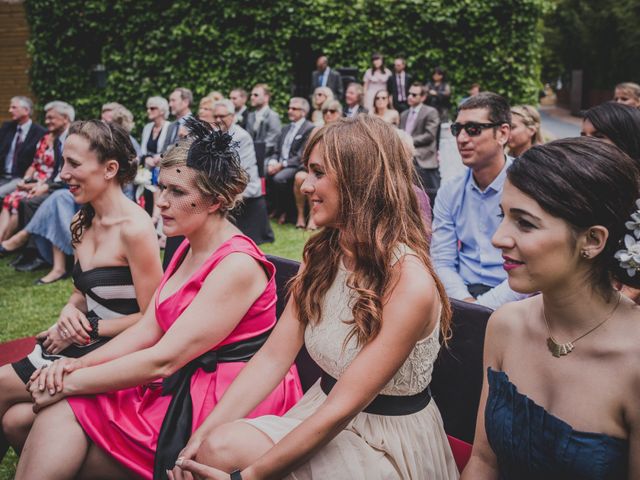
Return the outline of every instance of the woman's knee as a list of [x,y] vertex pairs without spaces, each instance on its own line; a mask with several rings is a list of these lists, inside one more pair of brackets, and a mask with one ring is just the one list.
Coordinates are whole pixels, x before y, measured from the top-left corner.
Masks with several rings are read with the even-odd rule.
[[11,365],[5,365],[0,368],[0,412],[8,408],[14,403],[22,401],[29,401],[30,398],[28,393],[24,384]]
[[196,456],[196,460],[202,463],[216,467],[225,471],[229,471],[238,468],[243,468],[264,454],[273,445],[268,437],[247,423],[241,422],[234,422],[221,425],[203,442]]
[[227,455],[233,451],[234,445],[234,439],[235,435],[233,422],[228,424],[224,424],[215,429],[202,443],[196,455],[197,460],[212,465],[217,465],[222,467],[217,460],[228,458]]
[[2,419],[2,429],[7,439],[11,445],[18,450],[22,448],[27,437],[35,416],[32,410],[31,404],[27,403],[20,403],[9,409],[4,415]]

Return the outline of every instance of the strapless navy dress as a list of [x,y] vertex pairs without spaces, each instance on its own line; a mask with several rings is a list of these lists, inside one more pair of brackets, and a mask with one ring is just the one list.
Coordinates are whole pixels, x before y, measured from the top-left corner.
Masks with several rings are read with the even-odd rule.
[[627,480],[628,471],[629,441],[602,434],[576,431],[567,423],[552,415],[525,395],[519,393],[515,385],[510,382],[506,373],[488,368],[489,391],[485,412],[485,427],[488,440],[497,458],[501,480],[569,480]]

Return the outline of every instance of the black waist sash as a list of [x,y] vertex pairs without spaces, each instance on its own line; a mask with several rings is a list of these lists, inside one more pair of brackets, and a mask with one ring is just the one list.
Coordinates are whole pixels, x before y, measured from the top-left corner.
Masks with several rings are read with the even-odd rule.
[[[390,416],[397,416],[413,414],[422,410],[428,405],[431,399],[431,393],[428,385],[423,391],[413,395],[405,396],[400,396],[379,394],[373,400],[362,412],[372,414]],[[337,380],[323,371],[320,385],[323,392],[328,395],[337,382]]]
[[160,430],[154,464],[153,480],[167,479],[166,470],[173,469],[179,452],[185,447],[191,435],[192,423],[192,403],[190,391],[190,380],[195,371],[200,368],[209,373],[214,372],[217,368],[218,363],[243,362],[249,361],[265,342],[271,331],[270,330],[258,336],[223,346],[216,350],[207,352],[193,360],[162,382],[162,395],[173,395]]

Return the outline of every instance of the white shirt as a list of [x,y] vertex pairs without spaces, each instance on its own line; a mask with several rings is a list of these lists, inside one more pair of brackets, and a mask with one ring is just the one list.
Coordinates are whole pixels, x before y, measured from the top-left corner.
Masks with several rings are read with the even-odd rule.
[[322,85],[320,86],[326,87],[330,71],[330,67],[326,67],[325,71],[321,74],[322,76]]

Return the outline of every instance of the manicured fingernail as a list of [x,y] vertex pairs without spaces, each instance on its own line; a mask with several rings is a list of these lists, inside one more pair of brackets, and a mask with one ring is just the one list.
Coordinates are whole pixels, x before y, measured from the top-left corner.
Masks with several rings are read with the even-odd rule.
[[55,389],[49,389],[49,391],[50,395],[54,395],[55,393]]

